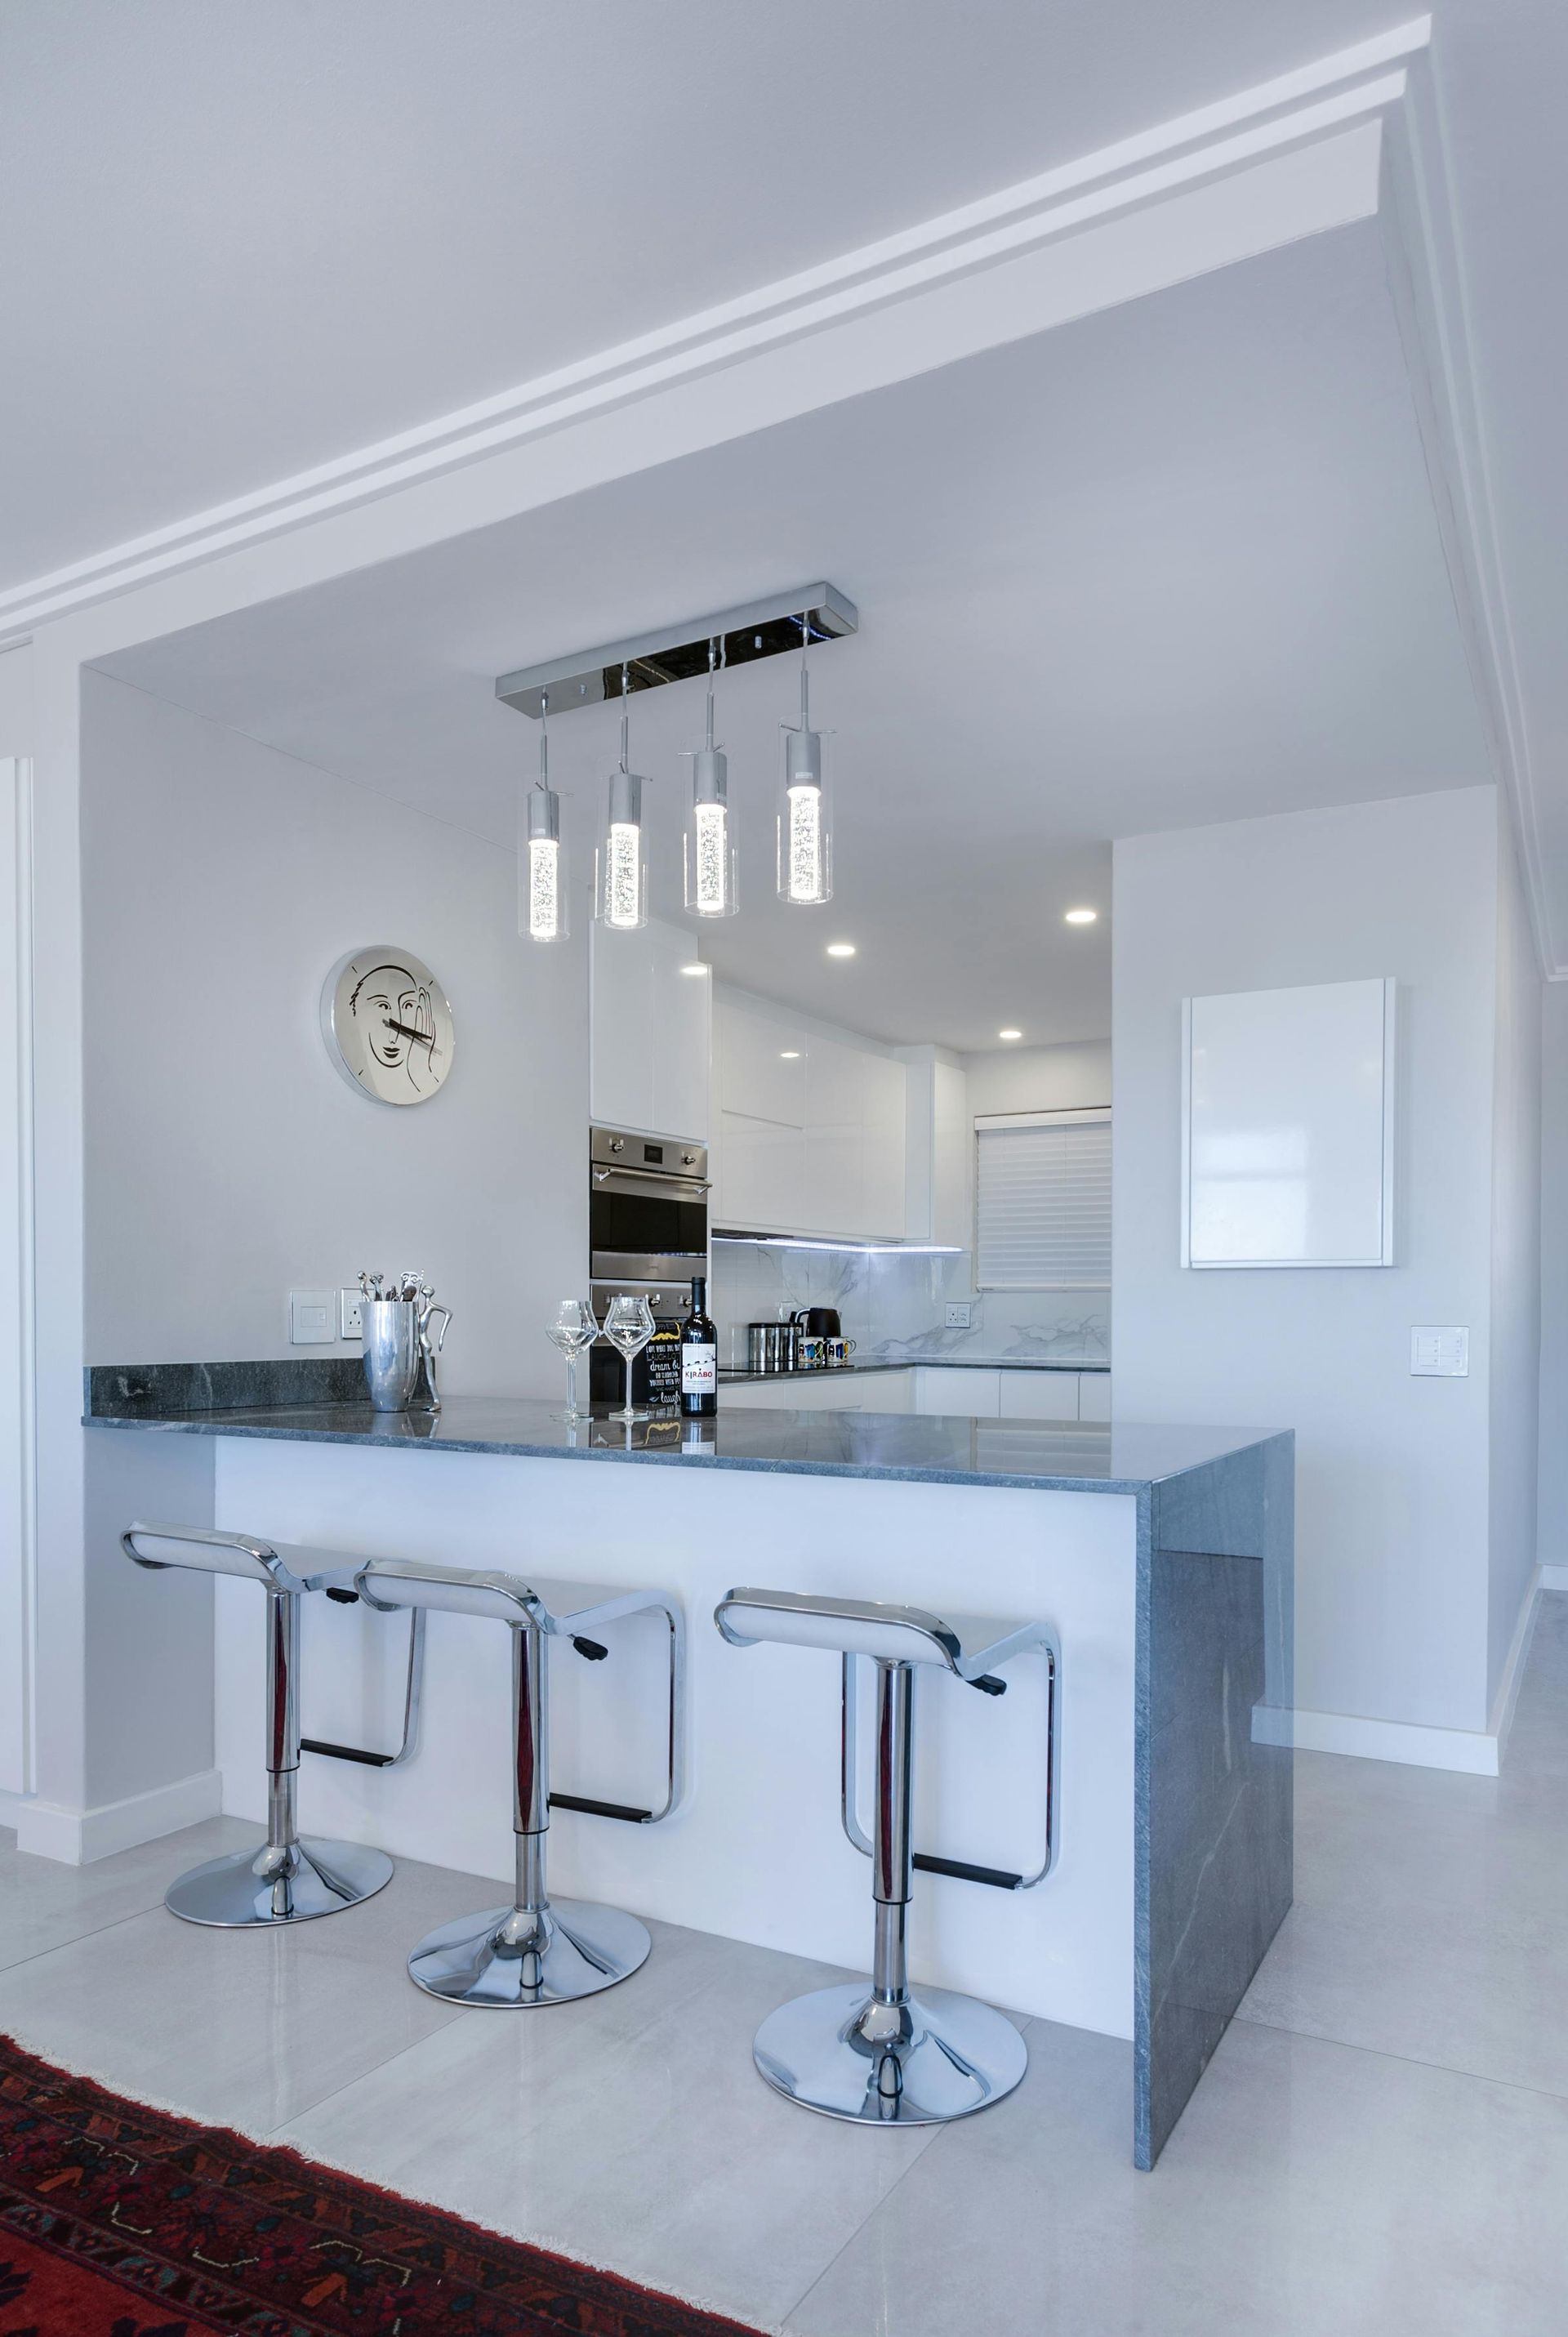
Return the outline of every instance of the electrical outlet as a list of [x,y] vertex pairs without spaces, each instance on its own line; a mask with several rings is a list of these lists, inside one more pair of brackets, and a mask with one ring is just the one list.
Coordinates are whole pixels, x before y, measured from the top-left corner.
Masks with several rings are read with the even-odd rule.
[[338,1290],[338,1335],[343,1341],[360,1340],[363,1335],[362,1295],[357,1288],[345,1288]]
[[968,1329],[971,1327],[971,1305],[968,1302],[947,1302],[945,1308],[945,1327],[950,1329]]
[[335,1336],[333,1325],[334,1294],[326,1289],[301,1289],[288,1292],[289,1342],[294,1345],[332,1344]]

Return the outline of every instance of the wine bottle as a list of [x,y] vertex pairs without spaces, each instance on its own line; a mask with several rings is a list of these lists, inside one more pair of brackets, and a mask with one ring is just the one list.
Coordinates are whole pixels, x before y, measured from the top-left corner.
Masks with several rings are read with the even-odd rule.
[[716,1328],[706,1314],[706,1286],[704,1277],[693,1279],[691,1311],[681,1333],[681,1411],[686,1416],[706,1416],[716,1413]]

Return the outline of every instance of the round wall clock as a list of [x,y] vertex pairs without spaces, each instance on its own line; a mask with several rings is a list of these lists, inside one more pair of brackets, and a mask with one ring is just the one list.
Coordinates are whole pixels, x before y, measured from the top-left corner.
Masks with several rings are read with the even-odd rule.
[[319,1003],[322,1032],[330,1057],[350,1086],[376,1101],[391,1105],[413,1105],[427,1100],[438,1091],[452,1068],[454,1041],[451,1006],[431,970],[414,953],[394,946],[377,944],[359,949],[341,958],[326,977]]

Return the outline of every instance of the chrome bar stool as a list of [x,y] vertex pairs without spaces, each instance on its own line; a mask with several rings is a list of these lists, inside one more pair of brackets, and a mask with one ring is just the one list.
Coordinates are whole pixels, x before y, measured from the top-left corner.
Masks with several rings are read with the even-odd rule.
[[262,1850],[221,1855],[179,1877],[165,1895],[170,1911],[187,1921],[223,1928],[248,1928],[310,1921],[359,1903],[382,1889],[393,1876],[393,1861],[378,1848],[298,1835],[297,1818],[297,1785],[301,1746],[298,1699],[300,1601],[304,1593],[319,1589],[351,1593],[355,1564],[342,1555],[179,1524],[134,1522],[120,1538],[127,1557],[150,1571],[181,1567],[260,1582],[267,1592],[267,1698],[268,1840]]
[[[416,1560],[378,1558],[360,1565],[354,1586],[373,1609],[433,1609],[502,1621],[512,1632],[513,1787],[516,1879],[513,1902],[456,1920],[422,1939],[408,1959],[409,1974],[424,1990],[448,2000],[481,2007],[509,2009],[570,2000],[608,1989],[638,1970],[651,1951],[650,1934],[637,1918],[618,1909],[548,1897],[545,1852],[551,1804],[643,1824],[660,1823],[678,1807],[684,1790],[684,1622],[678,1605],[664,1592],[523,1579],[506,1572],[470,1570]],[[667,1780],[663,1806],[646,1810],[550,1792],[547,1636],[565,1636],[589,1661],[603,1660],[609,1651],[588,1634],[620,1618],[647,1610],[663,1614],[669,1633]]]
[[[1021,1889],[1044,1879],[1056,1856],[1058,1649],[1048,1625],[931,1614],[911,1607],[737,1587],[716,1609],[716,1628],[729,1643],[741,1648],[763,1642],[837,1650],[844,1667],[845,1830],[872,1855],[875,1928],[872,1980],[818,1990],[785,2003],[765,2019],[753,2042],[757,2068],[775,2089],[809,2107],[844,2119],[904,2125],[946,2121],[987,2107],[1015,2088],[1027,2068],[1027,2048],[1018,2029],[995,2009],[950,1991],[908,1986],[906,1921],[915,1863],[965,1879]],[[1043,1656],[1047,1669],[1047,1838],[1044,1863],[1029,1877],[921,1856],[911,1849],[912,1726],[916,1667],[934,1665],[992,1697],[1007,1692],[993,1668],[1027,1652]],[[875,1817],[870,1845],[852,1823],[848,1779],[854,1721],[851,1687],[854,1657],[870,1657],[877,1666]]]

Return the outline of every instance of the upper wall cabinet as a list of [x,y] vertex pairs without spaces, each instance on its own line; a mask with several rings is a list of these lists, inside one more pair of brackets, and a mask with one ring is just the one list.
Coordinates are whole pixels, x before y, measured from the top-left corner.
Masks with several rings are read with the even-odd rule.
[[1371,979],[1188,999],[1183,1006],[1182,1264],[1195,1268],[1376,1266],[1393,1263],[1393,1110],[1396,984],[1390,980]]
[[619,933],[595,923],[589,937],[590,999],[590,1113],[596,1124],[711,1142],[710,1081],[712,1007],[710,978],[682,972],[697,961],[691,936],[679,928],[651,921],[643,927]]
[[905,1222],[905,1079],[903,1064],[848,1037],[831,1039],[731,999],[721,999],[715,1012],[717,1085],[714,1223],[733,1228],[860,1239],[901,1237]]
[[929,1045],[900,1050],[907,1081],[906,1237],[911,1240],[967,1249],[972,1243],[974,1131],[969,1107],[968,1081],[962,1067]]

